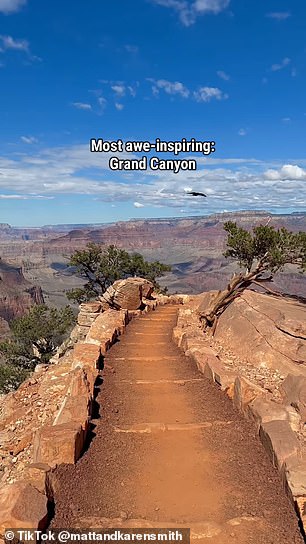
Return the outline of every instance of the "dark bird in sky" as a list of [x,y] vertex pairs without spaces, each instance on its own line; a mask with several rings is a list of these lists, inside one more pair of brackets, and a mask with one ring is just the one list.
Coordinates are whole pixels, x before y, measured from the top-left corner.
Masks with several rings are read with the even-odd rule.
[[186,193],[189,195],[194,196],[198,196],[207,197],[207,195],[201,192],[191,191]]

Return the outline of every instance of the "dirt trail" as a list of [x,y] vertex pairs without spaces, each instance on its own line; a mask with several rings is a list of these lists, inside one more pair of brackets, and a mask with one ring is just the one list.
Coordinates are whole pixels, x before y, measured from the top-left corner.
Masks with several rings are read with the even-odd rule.
[[176,321],[177,307],[165,306],[131,323],[122,339],[111,349],[106,358],[102,384],[97,399],[100,409],[100,417],[95,420],[94,438],[85,454],[75,466],[62,465],[55,472],[56,512],[51,527],[157,527],[191,527],[196,541],[200,543],[223,544],[234,542],[241,544],[297,544],[302,542],[293,508],[283,493],[279,476],[271,465],[252,427],[233,409],[231,401],[218,389],[205,380],[192,363],[178,349],[170,339]]

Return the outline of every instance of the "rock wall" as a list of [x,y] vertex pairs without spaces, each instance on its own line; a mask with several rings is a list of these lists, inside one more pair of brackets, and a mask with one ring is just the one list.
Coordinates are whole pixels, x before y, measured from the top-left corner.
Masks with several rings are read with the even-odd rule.
[[40,287],[31,285],[23,276],[21,268],[14,267],[6,263],[0,259],[0,317],[8,322],[15,318],[23,315],[35,304],[43,304],[44,302],[42,291]]
[[[225,311],[220,317],[215,334],[215,339],[220,341],[225,346],[234,351],[241,359],[258,367],[276,368],[285,375],[289,372],[306,375],[306,306],[298,301],[281,297],[268,296],[251,291],[244,291]],[[199,295],[199,311],[205,310],[213,293],[208,293],[203,296]]]
[[117,310],[109,309],[103,312],[100,301],[81,305],[77,324],[68,341],[61,347],[50,365],[39,365],[30,379],[23,383],[17,391],[6,396],[0,402],[0,540],[5,528],[45,528],[48,522],[48,504],[53,498],[52,468],[61,463],[75,463],[82,453],[87,439],[95,394],[95,384],[103,363],[103,356],[124,330],[131,319],[155,308],[157,304],[183,301],[184,297],[155,296],[154,300],[147,300],[144,310]]
[[306,307],[298,303],[251,292],[246,292],[223,313],[217,326],[215,338],[203,334],[199,319],[199,309],[204,310],[214,293],[206,293],[193,298],[193,302],[180,309],[177,326],[173,332],[173,339],[177,344],[194,362],[207,379],[219,385],[232,400],[236,408],[253,421],[262,442],[272,462],[282,475],[285,490],[295,506],[305,530],[306,528],[306,422],[305,327]]

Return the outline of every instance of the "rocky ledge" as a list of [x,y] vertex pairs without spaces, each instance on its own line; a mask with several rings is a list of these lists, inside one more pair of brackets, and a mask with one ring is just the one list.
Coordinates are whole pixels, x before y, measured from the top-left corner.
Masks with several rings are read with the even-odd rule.
[[[63,463],[75,463],[81,455],[87,442],[94,402],[96,382],[103,365],[103,356],[125,329],[131,319],[154,309],[158,304],[175,303],[181,302],[188,297],[154,295],[151,299],[144,298],[150,294],[153,289],[147,290],[147,282],[143,282],[145,287],[141,291],[142,297],[139,303],[142,309],[135,310],[135,297],[133,298],[132,309],[103,309],[104,304],[99,301],[81,305],[77,324],[68,340],[61,346],[49,365],[38,365],[32,377],[22,384],[17,391],[2,398],[0,402],[0,542],[5,528],[43,528],[47,526],[49,518],[48,510],[53,499],[52,471],[56,465]],[[134,291],[134,281],[130,292]]]
[[184,352],[194,361],[198,368],[207,378],[221,387],[232,400],[236,408],[253,421],[263,444],[275,467],[280,471],[287,494],[294,503],[304,527],[306,528],[306,331],[306,305],[292,300],[247,291],[227,308],[219,319],[214,338],[208,335],[203,335],[199,315],[207,308],[213,292],[194,296],[190,302],[180,309],[177,326],[173,332],[173,339]]

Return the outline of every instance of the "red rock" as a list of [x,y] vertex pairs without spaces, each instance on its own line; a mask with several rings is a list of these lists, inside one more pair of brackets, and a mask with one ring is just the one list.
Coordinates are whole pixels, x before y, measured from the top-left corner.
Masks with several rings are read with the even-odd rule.
[[21,436],[21,439],[14,448],[13,451],[13,455],[15,456],[19,454],[20,453],[32,443],[33,432],[31,431],[29,431],[27,432]]
[[88,365],[94,369],[98,369],[101,356],[100,346],[98,345],[86,343],[77,343],[74,347],[72,356],[73,358],[73,366],[74,368],[78,366],[84,366]]
[[15,529],[28,528],[41,530],[46,528],[48,520],[47,503],[47,498],[30,484],[21,482],[3,487],[0,491],[0,534],[4,534],[6,528],[10,528]]
[[289,419],[288,413],[285,408],[281,404],[274,402],[270,399],[266,397],[257,397],[253,401],[249,403],[248,409],[250,417],[254,420],[258,427],[263,423],[267,423],[271,421],[278,420],[288,421]]
[[38,430],[34,439],[34,450],[33,459],[34,463],[45,463],[53,467],[63,463],[74,464],[80,457],[84,444],[84,432],[81,426],[75,423],[65,423],[65,424],[50,426],[45,426]]
[[124,329],[127,322],[127,318],[128,314],[127,311],[106,310],[103,314],[99,315],[91,327],[86,337],[86,342],[98,345],[102,345],[104,354],[108,347],[112,344],[116,338]]
[[99,313],[101,310],[101,303],[98,301],[93,301],[95,302],[82,303],[80,306],[80,311],[86,313]]
[[281,386],[281,390],[283,399],[287,404],[291,405],[297,409],[301,416],[303,424],[306,422],[306,377],[302,376],[295,375],[289,374],[283,382]]
[[266,391],[250,381],[243,377],[240,376],[236,378],[234,386],[234,404],[239,411],[244,411],[248,409],[248,404],[258,397],[264,396],[266,395]]
[[257,367],[262,365],[279,370],[281,374],[300,374],[306,376],[306,369],[303,365],[306,358],[306,339],[299,331],[303,330],[306,319],[305,306],[294,301],[277,297],[269,296],[246,290],[228,306],[219,319],[215,334],[215,338],[232,351],[242,360]]
[[54,425],[56,427],[63,424],[69,423],[73,423],[81,426],[85,434],[87,433],[89,420],[91,415],[91,411],[92,401],[87,394],[81,395],[66,397],[58,414],[55,420]]
[[150,297],[154,288],[153,283],[143,278],[134,277],[136,278],[129,278],[117,281],[112,284],[102,296],[101,299],[102,303],[106,304],[111,307],[119,309],[121,308],[131,310],[138,310],[142,304],[142,299]]
[[298,439],[287,421],[274,420],[266,423],[262,423],[259,433],[261,440],[273,463],[277,467],[281,469],[284,463],[291,462],[297,462],[301,454],[301,448]]
[[32,463],[26,467],[25,479],[34,487],[41,493],[46,494],[46,486],[47,476],[51,469],[49,465],[42,463]]

